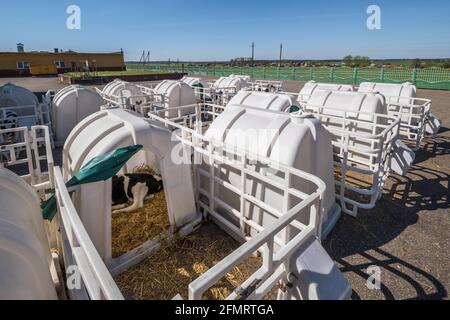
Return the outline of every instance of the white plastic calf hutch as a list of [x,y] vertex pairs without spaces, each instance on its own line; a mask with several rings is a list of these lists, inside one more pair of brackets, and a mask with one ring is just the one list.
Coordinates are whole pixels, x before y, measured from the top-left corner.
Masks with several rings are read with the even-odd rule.
[[195,91],[196,92],[196,96],[199,101],[206,102],[207,100],[212,101],[211,92],[210,88],[208,83],[200,78],[196,78],[184,76],[181,80],[183,82],[187,84],[192,87]]
[[44,103],[40,103],[37,97],[32,92],[25,88],[8,83],[0,87],[0,127],[6,128],[15,127],[29,127],[36,125],[50,125],[51,120],[50,111],[50,103],[44,99]]
[[408,170],[414,158],[408,150],[400,147],[396,151],[399,128],[399,118],[387,115],[387,108],[379,95],[348,92],[316,91],[310,98],[307,104],[303,106],[303,112],[311,113],[320,119],[322,123],[332,135],[335,156],[337,197],[340,201],[343,211],[356,216],[358,209],[372,209],[382,194],[383,187],[391,169],[395,169],[401,174]]
[[[197,103],[196,92],[194,88],[182,81],[169,80],[165,80],[159,84],[154,88],[155,96],[154,109],[164,109],[168,111],[167,113],[169,117],[175,117],[179,112],[170,110],[178,107],[183,106],[193,105]],[[187,113],[192,112],[192,108],[191,110],[185,109],[183,114]]]
[[[144,146],[144,151],[139,153],[129,161],[124,169],[125,173],[131,173],[133,168],[145,163],[162,175],[167,203],[169,219],[173,228],[182,229],[190,224],[196,224],[200,218],[197,213],[192,185],[191,171],[189,163],[183,164],[176,164],[171,160],[172,150],[180,143],[172,140],[171,132],[166,129],[151,124],[140,117],[126,110],[117,108],[99,112],[85,119],[73,130],[66,143],[63,151],[64,173],[65,180],[70,179],[86,162],[95,157],[125,146],[140,144]],[[112,258],[111,243],[111,181],[81,186],[77,192],[74,204],[88,232],[100,255],[114,275],[143,260],[158,244],[151,240],[128,254],[115,259]]]
[[80,85],[72,85],[63,89],[56,94],[53,100],[52,106],[53,112],[52,111],[53,120],[52,122],[56,145],[62,146],[74,127],[86,117],[94,113],[99,111],[104,102],[102,96],[98,94],[98,93]]
[[133,109],[138,108],[145,105],[149,102],[149,96],[143,92],[142,87],[135,84],[116,79],[112,82],[105,86],[102,91],[97,91],[102,95],[106,102],[111,103],[115,105],[121,105],[127,108]]
[[235,93],[247,87],[249,81],[245,78],[237,77],[233,77],[229,76],[231,77],[222,77],[217,80],[216,81],[213,86],[216,90],[223,90],[232,92],[233,91]]
[[249,82],[245,78],[235,77],[221,77],[213,83],[212,88],[215,95],[214,101],[219,104],[225,106],[233,96],[237,94],[241,90],[246,88],[249,86]]
[[318,91],[339,91],[350,92],[354,91],[354,89],[352,85],[340,84],[318,83],[314,81],[308,81],[301,90],[298,97],[298,101],[302,104],[306,104],[312,95],[312,94]]
[[[207,139],[215,143],[228,145],[240,150],[246,150],[257,158],[261,157],[268,158],[277,163],[303,171],[313,175],[325,182],[327,188],[323,198],[322,210],[319,214],[322,228],[322,236],[326,237],[340,217],[340,208],[335,203],[335,197],[331,138],[328,132],[323,128],[318,120],[310,116],[295,116],[250,108],[245,106],[229,104],[225,110],[211,125],[205,135]],[[243,188],[244,192],[250,194],[254,192],[269,206],[282,213],[286,206],[290,206],[291,200],[286,199],[283,191],[273,186],[249,177],[247,181],[242,181],[242,177],[230,168],[224,165],[217,168],[223,171],[229,183],[239,189]],[[265,211],[250,206],[246,209],[245,216],[266,228],[276,221],[269,210]],[[300,179],[291,179],[288,186],[300,190],[308,194],[312,193],[315,186],[308,181]],[[229,203],[234,203],[234,210],[239,210],[239,195],[220,187],[216,192]],[[284,184],[285,178],[278,171],[265,172],[266,178]],[[284,236],[283,243],[290,241],[292,236],[288,230]],[[299,216],[299,221],[307,225],[307,218]],[[265,171],[264,167],[256,165],[257,170]],[[258,97],[262,93],[252,93]],[[309,218],[309,213],[305,212],[305,216]]]
[[204,88],[208,88],[209,87],[206,81],[204,81],[200,78],[188,77],[186,76],[182,78],[181,81],[191,86],[192,87]]
[[299,109],[299,103],[296,101],[294,96],[286,94],[280,94],[261,92],[240,90],[230,101],[228,105],[239,105],[267,110],[277,111],[284,112],[288,112],[292,109],[298,111]]
[[[163,123],[174,131],[182,143],[193,148],[194,158],[203,160],[194,167],[196,185],[195,189],[198,207],[226,231],[240,241],[247,241],[244,245],[191,284],[189,298],[199,299],[204,291],[225,275],[232,268],[249,257],[256,249],[262,254],[263,267],[236,290],[228,299],[240,298],[250,284],[258,283],[243,299],[261,299],[280,280],[292,273],[289,287],[279,298],[315,299],[319,298],[346,299],[352,294],[348,283],[316,239],[330,231],[340,214],[340,209],[334,202],[334,189],[328,189],[328,185],[333,186],[331,144],[329,135],[314,118],[271,113],[260,110],[230,105],[215,119],[208,130],[202,121],[190,128],[165,118],[163,114],[150,114],[151,118]],[[257,143],[254,139],[258,129],[273,131],[282,129],[281,135],[266,136]],[[197,119],[209,119],[217,114],[206,108],[196,114]],[[320,189],[321,207],[311,206],[314,196]],[[301,171],[298,166],[320,175],[327,181],[327,186],[317,176]]]
[[376,83],[361,83],[358,92],[376,92],[383,95],[389,114],[396,116],[400,116],[401,120],[400,133],[403,139],[415,143],[414,148],[418,149],[422,140],[426,133],[435,134],[440,130],[441,122],[437,117],[430,113],[431,105],[431,100],[425,99],[417,98],[417,88],[410,83],[398,84]]
[[[5,169],[0,169],[0,230],[0,294],[0,299],[76,299],[124,299],[93,245],[73,206],[71,198],[62,178],[60,168],[54,168],[47,126],[30,128],[15,128],[9,130],[20,130],[25,138],[25,142],[19,142],[12,145],[1,146],[3,150],[13,153],[16,148],[25,148],[26,154],[25,159],[14,159],[5,165],[28,164],[29,175],[19,177]],[[51,225],[44,226],[40,204],[36,191],[55,188],[58,205],[58,216]],[[35,149],[38,143],[44,143],[47,147],[45,155]],[[48,174],[41,171],[41,162],[46,162],[49,170]],[[50,252],[49,244],[56,251]],[[67,274],[64,279],[62,269]],[[64,284],[66,279],[71,286]],[[50,254],[52,262],[48,262]],[[45,132],[42,138],[40,132]]]
[[40,201],[35,191],[22,179],[7,169],[0,168],[0,289],[0,300],[20,299],[37,300],[58,299],[51,271],[52,258],[45,230],[40,207]]
[[[145,117],[149,111],[155,110],[167,110],[168,116],[172,117],[177,113],[173,113],[170,109],[186,105],[193,105],[197,103],[196,92],[191,86],[181,81],[169,80],[162,81],[152,89],[121,81],[116,79],[116,84],[112,83],[107,87],[105,87],[102,93],[105,101],[114,107],[119,107],[138,112]],[[184,112],[190,112],[187,108]]]

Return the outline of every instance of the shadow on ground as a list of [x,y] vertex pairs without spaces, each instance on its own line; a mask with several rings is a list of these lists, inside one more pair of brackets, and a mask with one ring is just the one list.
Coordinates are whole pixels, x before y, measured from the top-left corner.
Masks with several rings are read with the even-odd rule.
[[[430,162],[434,157],[450,154],[450,138],[439,135],[432,138],[427,138],[422,149],[417,154],[417,160],[407,177],[392,175],[388,181],[382,198],[373,210],[361,211],[356,219],[349,216],[344,217],[324,244],[327,250],[336,261],[353,285],[355,299],[442,299],[447,297],[447,290],[441,279],[437,279],[434,275],[439,274],[447,276],[445,252],[442,258],[437,249],[426,247],[425,243],[448,240],[447,228],[431,228],[439,223],[450,207],[449,196],[450,175],[440,168],[434,169]],[[366,270],[373,265],[379,267],[383,275],[381,290],[375,292],[367,288],[367,281],[371,275]],[[423,217],[420,213],[424,210],[430,211]],[[427,166],[422,164],[427,160]]]
[[450,129],[446,128],[441,128],[440,132],[436,136],[430,137],[425,138],[422,144],[422,148],[416,152],[416,157],[415,164],[419,164],[428,160],[434,158],[441,156],[450,154],[450,137],[443,134],[450,131]]

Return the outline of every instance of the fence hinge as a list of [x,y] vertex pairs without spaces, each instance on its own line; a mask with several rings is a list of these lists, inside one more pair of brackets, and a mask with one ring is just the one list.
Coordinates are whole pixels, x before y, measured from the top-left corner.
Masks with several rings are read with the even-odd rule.
[[261,279],[255,279],[250,286],[249,286],[245,289],[241,288],[243,287],[239,287],[236,289],[236,293],[238,296],[237,300],[245,300],[255,291],[257,287],[262,281]]

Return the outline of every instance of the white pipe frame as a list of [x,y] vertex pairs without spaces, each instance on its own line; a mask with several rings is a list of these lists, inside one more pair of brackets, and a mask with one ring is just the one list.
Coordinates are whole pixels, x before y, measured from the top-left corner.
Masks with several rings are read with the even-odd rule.
[[[54,183],[53,170],[54,164],[49,131],[48,126],[34,126],[29,129],[25,127],[0,130],[0,136],[13,135],[14,139],[13,143],[9,144],[5,141],[0,144],[0,153],[7,159],[4,163],[5,167],[24,164],[28,164],[28,174],[21,176],[37,191],[42,191],[54,188]],[[41,166],[41,161],[46,161],[47,165],[48,171],[44,172]],[[41,156],[40,151],[43,146],[45,154]]]
[[[60,228],[58,235],[58,242],[67,272],[69,267],[75,267],[71,272],[78,271],[82,281],[79,288],[75,288],[68,287],[69,297],[74,300],[124,300],[123,296],[113,279],[106,266],[99,255],[86,230],[73,204],[72,199],[65,185],[60,168],[56,167],[54,171],[55,183],[55,190],[57,202],[58,214],[58,220]],[[78,276],[71,273],[66,276]]]
[[[309,105],[299,112],[311,113],[319,119],[327,130],[331,133],[335,159],[334,166],[340,168],[340,176],[335,176],[335,183],[339,190],[336,195],[341,204],[342,211],[356,217],[359,209],[369,210],[374,208],[377,202],[381,197],[384,185],[390,173],[390,163],[395,142],[399,139],[400,121],[399,117],[380,114],[345,110],[344,108],[331,109],[320,106]],[[347,179],[351,172],[365,176],[361,180],[354,176],[349,178],[368,184],[367,188],[352,185]],[[356,197],[348,195],[347,191],[353,192],[371,200],[362,202]],[[368,146],[351,145],[354,141]],[[372,119],[372,121],[360,120],[364,116]],[[364,127],[364,132],[355,131],[362,126]],[[339,112],[339,116],[331,114]],[[337,122],[341,126],[335,126]]]

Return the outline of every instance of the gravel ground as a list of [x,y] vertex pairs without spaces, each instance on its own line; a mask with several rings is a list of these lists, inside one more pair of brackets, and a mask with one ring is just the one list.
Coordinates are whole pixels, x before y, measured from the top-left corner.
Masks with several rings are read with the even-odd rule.
[[[433,99],[432,111],[443,121],[443,127],[437,136],[427,138],[424,142],[411,172],[406,177],[390,176],[383,196],[375,209],[361,212],[357,219],[347,216],[343,217],[324,244],[329,253],[337,262],[342,271],[349,280],[354,290],[353,298],[366,300],[393,299],[447,299],[450,286],[450,213],[449,191],[450,171],[450,91],[419,90],[419,97]],[[0,80],[0,85],[10,81],[34,91],[58,90],[65,86],[59,83],[56,78],[9,78]],[[376,266],[380,268],[382,281],[381,290],[369,290],[366,284],[369,277],[368,267]],[[303,83],[296,81],[284,81],[284,90],[298,93]]]

